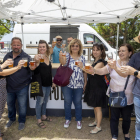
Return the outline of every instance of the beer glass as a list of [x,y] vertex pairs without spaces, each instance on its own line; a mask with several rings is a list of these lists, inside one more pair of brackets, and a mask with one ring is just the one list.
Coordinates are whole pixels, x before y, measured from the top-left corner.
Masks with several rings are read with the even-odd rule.
[[30,60],[30,64],[31,66],[35,66],[35,62],[34,58],[31,58]]
[[23,61],[24,59],[24,63],[23,67],[27,67],[28,59],[29,58],[22,58]]
[[66,40],[62,40],[64,41],[61,43],[66,45]]
[[53,38],[53,43],[56,43],[56,38]]
[[109,60],[113,60],[113,54],[114,53],[110,52],[108,54],[107,52],[107,57]]
[[88,70],[90,69],[91,62],[89,61],[85,61],[85,69]]
[[65,58],[66,54],[65,48],[61,48],[62,53],[62,57],[63,55]]
[[79,58],[75,60],[75,65],[78,66],[78,63],[81,61],[80,56]]
[[7,60],[9,61],[8,67],[11,68],[13,67],[13,64],[14,62],[12,58],[8,58]]
[[43,54],[39,54],[40,56],[40,63],[44,63],[44,55]]

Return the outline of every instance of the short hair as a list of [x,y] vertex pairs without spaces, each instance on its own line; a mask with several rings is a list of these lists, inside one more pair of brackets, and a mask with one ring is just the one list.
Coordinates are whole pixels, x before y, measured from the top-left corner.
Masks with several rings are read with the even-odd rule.
[[13,37],[11,40],[11,46],[14,39],[15,40],[19,40],[21,43],[22,45],[22,41],[21,38],[17,37]]
[[129,52],[133,52],[132,53],[129,58],[131,58],[131,57],[134,53],[134,49],[133,48],[130,44],[124,43],[126,44],[121,44],[119,47],[120,50],[120,47],[125,46],[126,46]]
[[[92,51],[94,47],[97,47],[98,50],[101,50],[102,54],[101,53],[101,58],[104,59],[106,58],[105,48],[103,44],[99,43],[95,43],[94,45],[93,43]],[[92,57],[92,58],[96,59],[95,58],[93,55],[93,51],[91,55]]]
[[80,55],[81,56],[83,52],[83,46],[80,40],[75,38],[75,39],[72,40],[68,46],[69,53],[72,54],[71,47],[73,45],[76,43],[79,45],[79,49],[80,49],[78,53],[78,55]]
[[[46,55],[49,56],[50,54],[50,48],[46,41],[44,40],[39,40],[39,44],[44,44],[42,43],[46,44],[47,52],[46,50]],[[39,54],[39,50],[38,48],[38,52]],[[39,48],[39,45],[38,46]]]
[[71,37],[69,37],[66,39],[70,38],[74,39],[74,38],[70,36]]

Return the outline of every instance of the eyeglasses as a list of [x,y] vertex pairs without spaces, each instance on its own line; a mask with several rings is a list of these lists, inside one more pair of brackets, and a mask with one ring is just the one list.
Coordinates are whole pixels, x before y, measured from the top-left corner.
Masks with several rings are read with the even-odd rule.
[[71,47],[77,47],[78,49],[79,45],[71,45]]
[[57,39],[57,41],[62,41],[62,39]]

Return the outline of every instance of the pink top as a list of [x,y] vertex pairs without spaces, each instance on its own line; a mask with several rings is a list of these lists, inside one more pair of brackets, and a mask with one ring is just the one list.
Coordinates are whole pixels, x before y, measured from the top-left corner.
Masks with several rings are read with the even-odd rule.
[[[110,74],[111,79],[110,82],[110,87],[112,92],[116,92],[123,91],[127,77],[124,77],[126,78],[120,76],[114,69],[112,69],[107,65],[106,64],[107,69]],[[133,104],[133,96],[132,92],[134,84],[135,78],[133,75],[131,75],[128,82],[125,92],[127,99],[127,105],[129,105]],[[116,63],[116,66],[120,68],[121,67],[118,63],[118,60]]]

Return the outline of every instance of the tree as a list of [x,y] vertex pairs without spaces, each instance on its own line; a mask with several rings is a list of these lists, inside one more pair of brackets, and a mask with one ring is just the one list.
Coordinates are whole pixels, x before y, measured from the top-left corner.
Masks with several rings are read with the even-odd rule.
[[0,20],[0,39],[6,34],[11,33],[9,32],[13,32],[13,28],[15,24],[15,22],[8,20]]
[[[138,36],[140,29],[140,17],[136,17],[133,19],[129,19],[123,22],[119,23],[119,47],[122,44],[127,43],[131,44],[134,48],[135,51],[137,51],[140,46],[140,45],[133,40],[134,37]],[[111,43],[110,45],[114,47],[115,49],[117,38],[117,24],[108,23],[110,24],[102,23],[96,24],[96,26],[92,26],[94,25],[91,23],[88,24],[93,28],[100,34],[104,37],[106,41]]]

